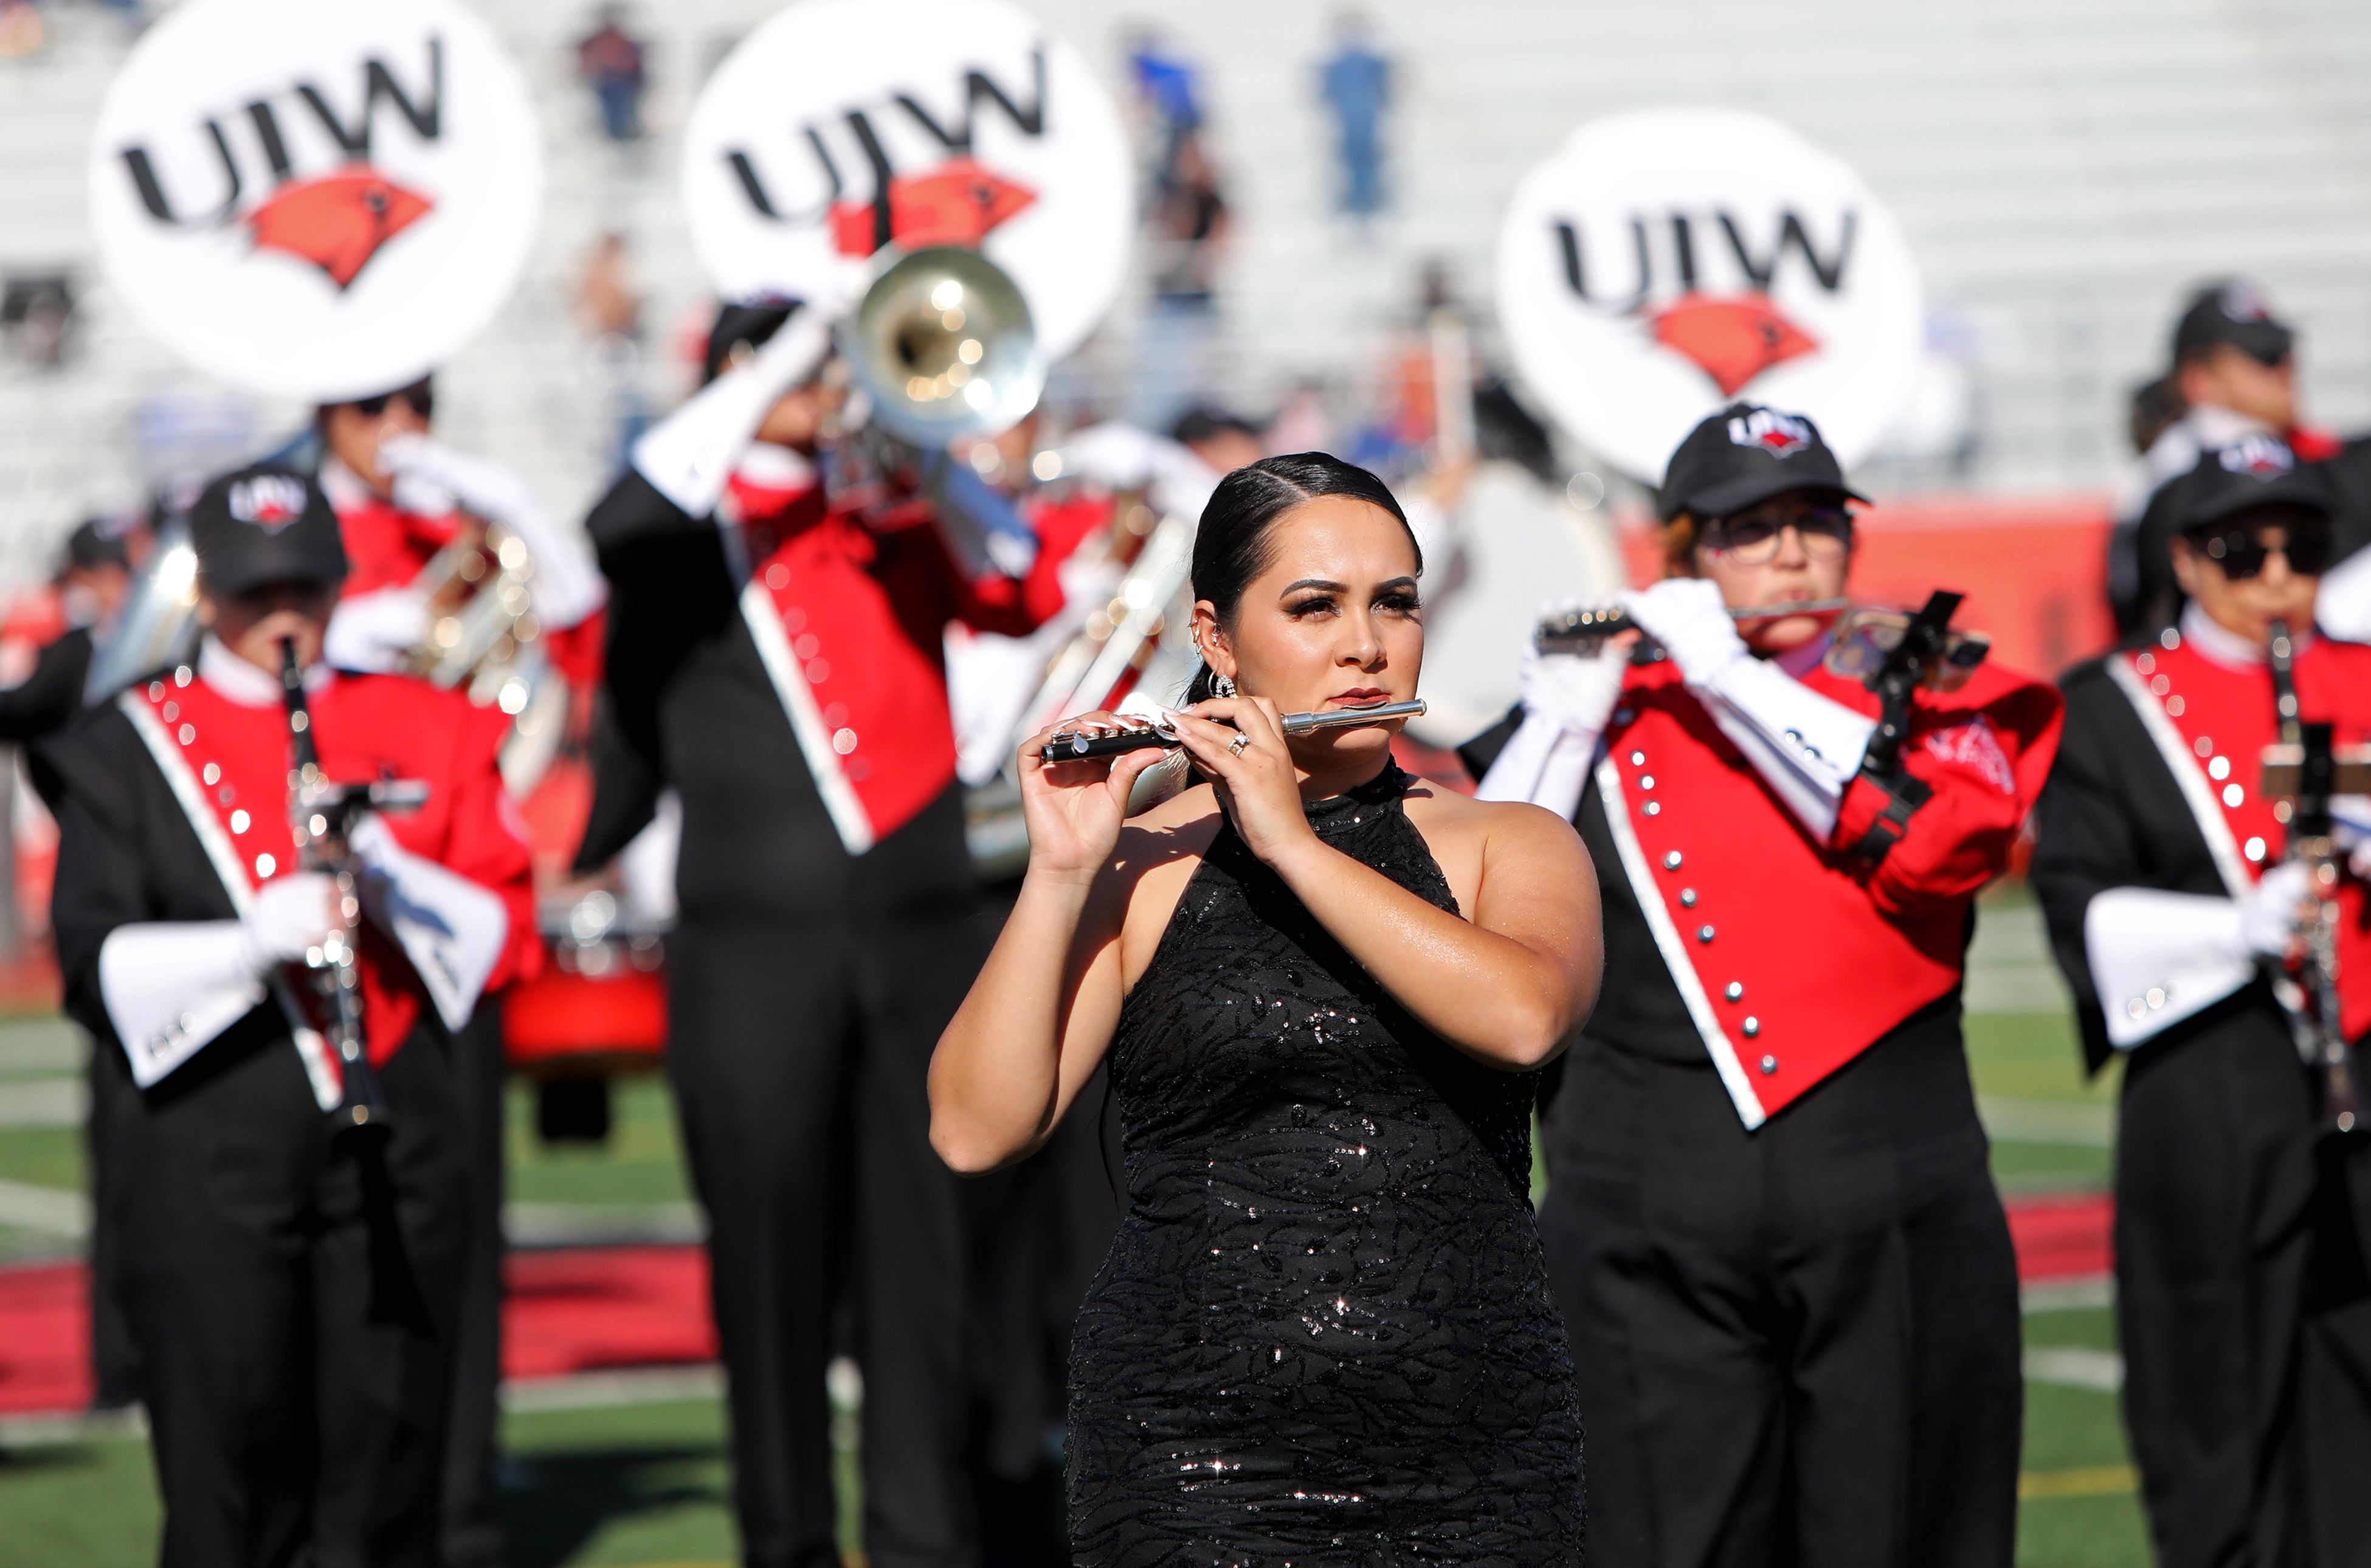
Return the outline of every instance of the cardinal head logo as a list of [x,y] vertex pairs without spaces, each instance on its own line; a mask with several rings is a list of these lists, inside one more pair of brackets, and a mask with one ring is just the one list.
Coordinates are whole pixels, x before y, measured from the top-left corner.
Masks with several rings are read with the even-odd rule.
[[272,534],[297,521],[304,513],[306,498],[306,487],[301,481],[285,475],[264,474],[233,484],[227,500],[233,517],[260,527]]
[[1765,295],[1755,293],[1718,298],[1692,291],[1651,316],[1649,326],[1657,342],[1689,359],[1707,375],[1724,396],[1733,396],[1769,368],[1785,361],[1817,352],[1821,343],[1786,317]]
[[2295,466],[2294,454],[2285,444],[2271,437],[2251,435],[2218,454],[2221,466],[2227,471],[2267,481],[2289,472]]
[[882,198],[835,203],[829,213],[835,249],[844,256],[869,258],[882,247],[882,211],[885,201],[888,216],[886,241],[905,250],[950,245],[977,250],[988,234],[1037,202],[1036,192],[993,172],[966,156],[944,161],[928,171],[892,178]]
[[1733,445],[1758,449],[1781,459],[1809,447],[1814,436],[1809,422],[1796,415],[1770,409],[1756,408],[1728,420],[1727,430]]
[[246,216],[257,249],[281,251],[318,267],[341,293],[348,289],[387,243],[434,210],[433,201],[397,183],[365,165],[354,165],[329,176],[286,184]]

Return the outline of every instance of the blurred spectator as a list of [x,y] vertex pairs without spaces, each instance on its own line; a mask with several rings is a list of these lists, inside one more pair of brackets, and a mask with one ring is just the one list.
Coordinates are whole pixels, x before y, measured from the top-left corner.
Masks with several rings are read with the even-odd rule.
[[611,141],[622,144],[638,140],[642,133],[639,109],[645,85],[644,43],[625,29],[623,6],[607,4],[597,12],[598,27],[576,44],[580,76],[589,84],[598,102],[605,134]]
[[1148,122],[1142,144],[1151,153],[1151,193],[1149,209],[1156,213],[1176,179],[1184,147],[1204,124],[1198,73],[1189,62],[1172,51],[1164,39],[1152,28],[1141,25],[1131,30],[1128,43],[1129,71],[1139,107]]
[[25,58],[39,52],[46,41],[45,26],[39,6],[31,0],[0,0],[0,58]]
[[1131,418],[1143,428],[1159,429],[1170,424],[1184,407],[1208,392],[1214,379],[1217,333],[1214,284],[1227,238],[1229,214],[1219,174],[1207,154],[1201,134],[1194,132],[1180,141],[1173,180],[1152,212],[1156,262],[1152,302],[1147,315]]
[[1337,198],[1340,211],[1363,220],[1382,211],[1387,205],[1382,172],[1382,121],[1392,97],[1392,63],[1372,46],[1371,22],[1361,12],[1345,10],[1336,19],[1336,52],[1320,68],[1320,95],[1336,123],[1343,182]]
[[17,356],[39,370],[57,370],[63,366],[70,351],[75,321],[75,295],[71,278],[59,272],[11,274],[0,289],[0,327]]
[[623,234],[612,231],[597,237],[586,253],[577,278],[574,299],[577,315],[592,338],[597,375],[601,381],[606,420],[614,434],[604,460],[608,472],[622,469],[628,451],[648,424],[648,407],[643,396],[642,300],[630,274],[628,240]]
[[1171,438],[1191,451],[1220,476],[1258,460],[1268,453],[1261,427],[1251,420],[1224,410],[1206,405],[1195,407],[1182,415],[1171,428]]
[[1324,385],[1313,378],[1302,377],[1285,395],[1265,437],[1270,450],[1280,453],[1334,450],[1336,428]]

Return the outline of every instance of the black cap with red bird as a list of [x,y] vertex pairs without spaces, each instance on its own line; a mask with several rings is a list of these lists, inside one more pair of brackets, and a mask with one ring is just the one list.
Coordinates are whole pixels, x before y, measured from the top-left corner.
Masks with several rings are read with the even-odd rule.
[[347,575],[348,563],[337,515],[313,475],[273,464],[257,464],[216,477],[206,485],[190,507],[188,517],[201,583],[209,593],[234,597],[273,584],[336,585]]
[[1698,423],[1670,459],[1659,500],[1659,514],[1666,523],[1684,512],[1699,518],[1724,518],[1788,491],[1806,490],[1869,504],[1847,485],[1841,464],[1808,416],[1740,401]]

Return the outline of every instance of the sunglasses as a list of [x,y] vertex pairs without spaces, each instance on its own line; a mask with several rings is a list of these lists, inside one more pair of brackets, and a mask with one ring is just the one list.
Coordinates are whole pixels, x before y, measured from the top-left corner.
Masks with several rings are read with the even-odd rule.
[[409,388],[354,401],[351,405],[367,418],[376,418],[384,413],[391,402],[402,401],[422,421],[434,418],[434,396],[431,384],[424,380]]
[[2332,531],[2326,528],[2286,528],[2284,543],[2268,544],[2252,529],[2240,528],[2193,537],[2192,544],[2231,581],[2244,581],[2259,576],[2272,553],[2283,554],[2291,572],[2303,576],[2319,576],[2329,566],[2335,550]]
[[1775,559],[1785,529],[1794,528],[1807,555],[1830,559],[1845,552],[1853,539],[1853,516],[1842,506],[1822,506],[1789,515],[1778,512],[1751,513],[1723,520],[1706,530],[1706,548],[1722,551],[1741,564],[1759,565]]

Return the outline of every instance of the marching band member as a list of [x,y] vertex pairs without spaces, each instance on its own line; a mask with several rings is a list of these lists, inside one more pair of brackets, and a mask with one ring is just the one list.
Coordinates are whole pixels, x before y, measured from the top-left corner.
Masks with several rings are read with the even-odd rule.
[[[402,671],[426,645],[433,607],[420,579],[438,552],[479,526],[497,523],[526,544],[531,566],[526,587],[545,654],[573,689],[589,689],[598,679],[606,587],[583,534],[563,527],[519,473],[498,462],[456,450],[433,437],[434,382],[425,378],[393,392],[316,409],[316,428],[324,452],[319,479],[337,514],[351,569],[329,633],[325,656],[336,668]],[[459,1037],[460,1090],[469,1150],[472,1198],[446,1486],[446,1557],[453,1568],[497,1568],[503,1556],[494,1473],[501,1332],[505,1063],[499,1010],[489,1010]]]
[[[1737,620],[1729,613],[1840,596],[1852,561],[1854,494],[1810,420],[1739,402],[1698,424],[1671,458],[1661,495],[1670,578],[1622,602],[1669,657],[1641,665],[1619,644],[1594,656],[1531,656],[1521,716],[1467,749],[1487,798],[1528,798],[1575,818],[1596,864],[1605,914],[1605,991],[1544,1117],[1550,1189],[1542,1214],[1553,1284],[1571,1330],[1590,1475],[1592,1561],[1670,1568],[1774,1558],[1824,1563],[2008,1564],[2012,1552],[2021,1400],[2016,1265],[1963,1059],[1959,990],[1974,893],[2000,871],[2056,745],[2057,702],[2048,688],[1987,666],[1955,693],[1919,690],[1902,713],[1823,666],[1828,625],[1810,614]],[[1886,724],[1907,731],[1892,768],[1866,754]]]
[[21,642],[13,635],[0,641],[0,740],[27,743],[63,729],[81,709],[97,641],[110,627],[132,588],[131,523],[90,517],[70,533],[51,591],[60,620],[49,621],[45,635]]
[[[165,1564],[437,1562],[437,1493],[464,1184],[449,1040],[480,996],[535,958],[527,857],[494,763],[503,719],[407,677],[337,675],[319,662],[322,635],[347,565],[335,517],[317,484],[293,470],[259,466],[216,479],[191,510],[205,637],[198,660],[133,687],[41,749],[40,764],[62,788],[60,859],[52,913],[68,1006],[126,1082],[112,1097],[108,1156],[124,1179],[123,1293],[139,1345],[165,1519]],[[284,641],[303,664],[310,733],[330,781],[418,780],[427,801],[411,816],[362,818],[351,832],[360,898],[346,901],[325,872],[302,868],[289,807],[293,726],[277,668]],[[363,1026],[394,1121],[384,1143],[331,1142],[326,1112],[346,1090],[302,976],[352,930],[357,940]]]
[[521,476],[498,462],[457,451],[429,435],[434,406],[433,380],[427,378],[391,392],[316,410],[316,428],[323,448],[320,481],[338,515],[352,569],[331,633],[330,658],[339,668],[358,670],[395,669],[424,644],[430,608],[416,581],[433,558],[475,521],[502,525],[526,543],[533,567],[527,588],[550,656],[573,682],[588,683],[596,676],[600,633],[597,617],[607,592],[585,540],[561,526]]
[[2113,498],[2115,519],[2108,554],[2109,598],[2117,625],[2123,634],[2147,630],[2179,611],[2167,551],[2171,532],[2155,502],[2166,485],[2188,473],[2202,455],[2257,436],[2283,440],[2308,462],[2339,458],[2342,444],[2331,433],[2304,420],[2296,384],[2296,328],[2274,314],[2263,290],[2246,280],[2225,278],[2194,290],[2173,327],[2166,382],[2179,409],[2153,436]]
[[682,819],[667,1060],[695,1185],[709,1216],[714,1308],[727,1376],[744,1561],[762,1566],[832,1560],[835,1510],[824,1376],[843,1284],[855,1300],[864,1379],[865,1550],[876,1565],[947,1564],[968,1562],[960,1199],[928,1143],[927,1061],[987,947],[969,860],[943,656],[948,623],[1018,635],[1058,610],[1064,540],[1047,539],[1025,579],[959,570],[924,505],[853,509],[827,494],[816,470],[839,394],[822,368],[829,330],[821,308],[737,305],[722,311],[708,353],[709,386],[636,443],[630,466],[588,523],[611,587],[607,683],[620,742],[609,753],[579,865],[598,865],[644,821],[662,785],[679,792]]
[[[2371,1330],[2361,1242],[2367,1166],[2359,1143],[2320,1142],[2316,1090],[2276,987],[2299,930],[2307,866],[2289,858],[2284,816],[2260,788],[2262,753],[2278,737],[2275,682],[2266,657],[2275,619],[2297,630],[2293,672],[2300,720],[2333,722],[2342,747],[2371,735],[2371,648],[2309,637],[2319,575],[2332,552],[2332,521],[2323,483],[2274,438],[2259,435],[2207,455],[2162,495],[2179,526],[2169,557],[2188,602],[2178,623],[2065,675],[2066,739],[2040,801],[2031,875],[2076,1000],[2086,1062],[2094,1072],[2126,1052],[2115,1167],[2117,1315],[2126,1373],[2122,1403],[2161,1563],[2353,1562],[2371,1527],[2362,1478],[2371,1465]],[[2360,852],[2340,884],[2339,977],[2344,1033],[2358,1045],[2371,1024],[2371,957],[2363,876],[2371,861]]]

